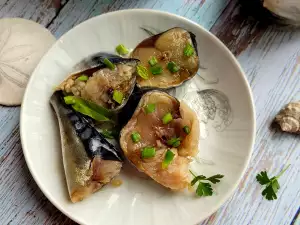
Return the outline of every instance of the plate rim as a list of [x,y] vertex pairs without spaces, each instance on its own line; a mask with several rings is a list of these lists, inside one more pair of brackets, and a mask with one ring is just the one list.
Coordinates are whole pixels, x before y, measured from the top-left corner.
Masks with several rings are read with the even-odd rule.
[[50,50],[52,50],[62,39],[76,28],[92,22],[100,17],[110,16],[114,15],[119,16],[124,13],[149,13],[154,15],[154,16],[158,14],[164,16],[172,17],[177,19],[182,20],[195,26],[208,36],[209,36],[213,42],[224,51],[225,51],[230,59],[237,68],[246,87],[246,91],[248,95],[251,105],[250,104],[252,118],[250,119],[253,121],[250,142],[250,147],[246,156],[246,160],[244,164],[240,176],[229,191],[220,199],[219,203],[214,206],[208,213],[200,218],[197,224],[202,222],[214,213],[228,200],[232,197],[234,192],[237,188],[245,174],[250,162],[254,147],[256,135],[256,114],[254,101],[253,94],[245,73],[242,67],[235,56],[233,54],[221,40],[219,39],[212,33],[201,25],[185,17],[168,12],[160,10],[152,9],[125,9],[121,10],[115,11],[101,14],[88,19],[80,23],[73,27],[62,35],[56,41],[48,50],[41,59],[34,70],[31,77],[30,77],[26,88],[24,94],[21,106],[20,117],[20,137],[22,149],[27,166],[34,180],[39,188],[49,201],[61,212],[66,216],[75,222],[79,224],[84,224],[81,219],[75,217],[64,209],[59,202],[56,201],[39,180],[29,156],[28,153],[26,140],[24,136],[25,131],[24,118],[24,109],[26,105],[26,101],[29,90],[31,84],[35,78],[37,69],[39,66],[45,59],[48,55]]

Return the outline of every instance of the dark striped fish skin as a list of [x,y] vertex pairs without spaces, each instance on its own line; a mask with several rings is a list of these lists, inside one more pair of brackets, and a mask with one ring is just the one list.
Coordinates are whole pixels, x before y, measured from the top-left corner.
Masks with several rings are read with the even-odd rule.
[[110,182],[112,178],[119,174],[120,170],[121,170],[123,158],[120,150],[106,140],[104,136],[95,129],[90,123],[88,118],[77,112],[71,107],[65,104],[62,92],[58,91],[51,96],[50,102],[56,114],[58,120],[61,140],[63,161],[65,171],[65,175],[70,196],[72,202],[78,202],[99,189],[104,185]]

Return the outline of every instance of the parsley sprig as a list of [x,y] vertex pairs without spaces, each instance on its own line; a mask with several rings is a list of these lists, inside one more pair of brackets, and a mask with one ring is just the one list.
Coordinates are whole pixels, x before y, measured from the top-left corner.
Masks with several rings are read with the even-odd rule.
[[209,177],[207,177],[203,175],[196,176],[191,170],[190,172],[194,177],[194,178],[191,182],[191,186],[194,186],[197,182],[198,184],[198,186],[196,190],[196,194],[200,197],[205,196],[212,196],[213,192],[213,190],[211,184],[207,182],[201,182],[204,181],[208,181],[214,184],[221,182],[219,181],[225,176],[220,174],[219,174]]
[[264,190],[262,191],[262,195],[268,200],[273,200],[277,199],[277,195],[276,194],[280,188],[280,186],[278,180],[281,175],[288,169],[290,165],[289,164],[286,168],[281,171],[278,175],[271,178],[270,179],[266,171],[262,171],[256,176],[256,180],[262,185],[265,186]]

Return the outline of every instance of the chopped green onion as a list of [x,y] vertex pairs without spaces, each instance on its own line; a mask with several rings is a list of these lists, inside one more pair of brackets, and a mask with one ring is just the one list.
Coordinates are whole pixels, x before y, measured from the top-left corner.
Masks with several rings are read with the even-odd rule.
[[116,52],[120,55],[125,55],[129,53],[129,50],[122,44],[118,45],[116,48]]
[[147,104],[144,108],[146,113],[148,114],[154,112],[156,108],[156,105],[154,104]]
[[109,117],[113,116],[112,115],[108,110],[96,104],[85,100],[79,97],[73,96],[66,96],[65,95],[64,100],[67,105],[72,105],[72,107],[74,110],[79,112],[96,120],[97,121],[110,121]]
[[167,68],[168,68],[170,72],[174,73],[178,72],[180,68],[175,62],[172,61],[168,63]]
[[154,56],[152,56],[150,60],[148,62],[151,66],[155,66],[158,62],[156,57]]
[[186,134],[189,134],[190,133],[190,129],[189,126],[185,126],[184,125],[183,130]]
[[165,169],[167,168],[172,161],[175,155],[172,151],[168,149],[165,155],[165,157],[162,163],[162,168]]
[[86,81],[90,78],[86,75],[82,75],[78,77],[77,80],[82,81]]
[[119,104],[122,104],[124,97],[123,93],[117,90],[114,90],[113,93],[113,97],[112,97],[114,101],[115,101]]
[[131,135],[132,140],[134,143],[138,143],[141,139],[141,137],[139,133],[137,132],[133,132]]
[[174,137],[176,138],[171,138],[171,139],[167,141],[167,144],[170,146],[172,146],[176,148],[180,146],[181,142],[180,143],[181,139],[180,137],[178,138]]
[[67,105],[74,104],[76,103],[76,98],[75,100],[74,96],[66,96],[65,95],[64,100]]
[[162,119],[163,123],[163,124],[167,124],[173,120],[172,114],[170,113],[168,113],[164,115]]
[[92,110],[86,106],[81,104],[73,104],[72,107],[75,111],[80,112],[80,113],[88,116],[96,120],[97,121],[101,121],[99,122],[105,121],[109,121],[109,119],[101,114],[100,114],[97,112]]
[[184,49],[184,55],[188,57],[192,56],[194,54],[194,50],[193,46],[189,43],[187,43],[186,47]]
[[115,69],[115,65],[108,59],[106,57],[103,61],[103,62],[109,69],[114,70]]
[[137,66],[137,74],[142,78],[146,80],[150,78],[149,77],[148,71],[146,67],[140,64]]
[[142,158],[150,158],[154,157],[156,153],[156,149],[153,147],[144,147],[142,150],[141,154]]
[[163,70],[162,67],[163,66],[157,65],[152,67],[151,66],[150,70],[153,75],[157,75],[161,74]]

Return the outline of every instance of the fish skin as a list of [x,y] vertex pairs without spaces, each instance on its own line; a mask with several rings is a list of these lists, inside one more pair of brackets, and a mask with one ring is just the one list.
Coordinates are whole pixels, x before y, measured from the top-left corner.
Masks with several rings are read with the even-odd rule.
[[[119,173],[122,166],[123,157],[120,151],[107,141],[104,136],[97,131],[89,122],[87,118],[74,110],[69,106],[64,103],[62,92],[55,92],[51,97],[50,102],[56,114],[59,124],[61,138],[63,162],[65,171],[65,175],[70,196],[72,202],[76,202],[86,197],[92,193],[98,190],[105,184],[109,182],[113,177]],[[101,177],[92,172],[97,171],[93,168],[95,163],[100,168],[106,163],[113,166],[109,177],[98,179],[93,179],[96,177]]]

